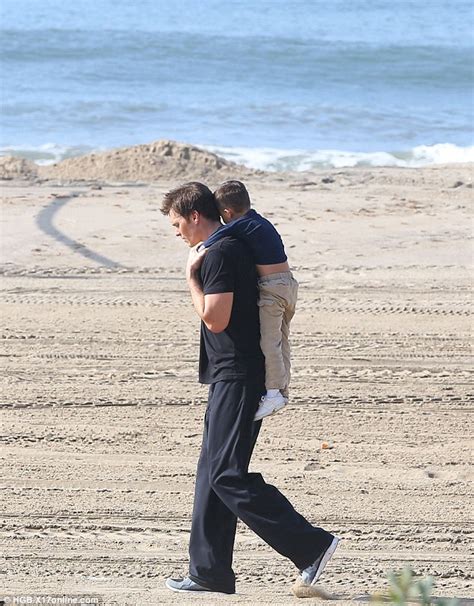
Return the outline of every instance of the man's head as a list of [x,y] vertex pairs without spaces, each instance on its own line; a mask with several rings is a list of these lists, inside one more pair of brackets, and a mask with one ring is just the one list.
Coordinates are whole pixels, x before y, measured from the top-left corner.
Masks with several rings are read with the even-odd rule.
[[226,223],[245,214],[250,208],[250,198],[247,190],[242,182],[235,180],[230,180],[221,184],[214,193],[215,200],[221,216]]
[[176,230],[176,235],[181,238],[191,247],[206,239],[216,228],[216,224],[220,223],[220,217],[213,194],[206,185],[198,182],[189,182],[170,191],[164,197],[161,208],[161,212],[169,217],[171,224]]

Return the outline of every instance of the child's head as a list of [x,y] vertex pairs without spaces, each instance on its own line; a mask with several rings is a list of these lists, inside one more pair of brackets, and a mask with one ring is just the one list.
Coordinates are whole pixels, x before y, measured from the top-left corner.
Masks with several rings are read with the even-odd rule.
[[214,193],[215,200],[221,216],[224,222],[226,223],[245,214],[250,208],[250,198],[247,190],[242,182],[235,180],[230,180],[221,184]]

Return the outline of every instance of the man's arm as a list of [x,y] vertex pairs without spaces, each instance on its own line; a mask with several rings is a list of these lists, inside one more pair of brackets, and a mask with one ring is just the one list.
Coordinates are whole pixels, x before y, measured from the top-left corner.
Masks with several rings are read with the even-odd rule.
[[198,253],[194,247],[190,252],[186,270],[186,274],[188,285],[190,289],[193,304],[199,316],[209,330],[215,333],[219,333],[225,330],[229,324],[233,302],[233,292],[228,292],[212,294],[204,294],[201,281],[199,275],[199,268],[202,263],[205,251]]

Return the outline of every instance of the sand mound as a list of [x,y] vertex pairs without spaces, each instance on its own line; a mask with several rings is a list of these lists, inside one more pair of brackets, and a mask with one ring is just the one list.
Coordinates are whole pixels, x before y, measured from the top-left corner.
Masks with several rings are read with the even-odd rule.
[[32,162],[25,159],[9,156],[0,157],[0,180],[32,180],[37,178],[38,174],[38,166]]
[[231,176],[242,177],[256,173],[252,170],[225,160],[216,155],[193,146],[172,141],[163,140],[152,143],[108,151],[65,160],[50,166],[38,167],[40,177],[46,179],[56,179],[64,181],[89,180],[114,181],[151,181],[177,179],[185,180],[200,179],[213,179],[222,180]]

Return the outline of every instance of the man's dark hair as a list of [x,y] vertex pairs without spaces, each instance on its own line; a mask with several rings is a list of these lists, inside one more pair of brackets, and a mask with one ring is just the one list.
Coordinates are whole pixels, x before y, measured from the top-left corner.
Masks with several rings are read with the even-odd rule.
[[161,211],[164,215],[168,215],[172,209],[177,214],[183,217],[188,218],[193,211],[197,211],[204,217],[210,220],[220,221],[220,217],[214,196],[210,189],[205,185],[199,182],[188,182],[166,193],[163,199]]
[[244,212],[250,209],[250,198],[246,188],[242,182],[235,180],[230,180],[221,184],[214,193],[215,200],[220,210],[227,208],[239,213]]

